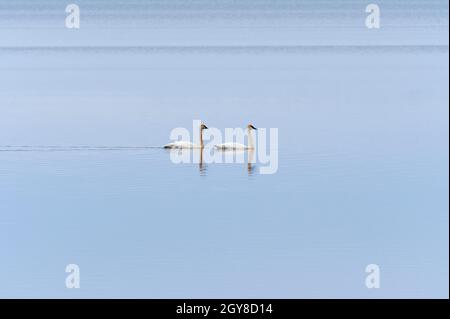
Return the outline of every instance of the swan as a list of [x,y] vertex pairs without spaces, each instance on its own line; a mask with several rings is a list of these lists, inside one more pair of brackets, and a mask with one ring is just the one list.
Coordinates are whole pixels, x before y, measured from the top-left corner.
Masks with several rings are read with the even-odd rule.
[[231,142],[220,144],[215,145],[215,149],[216,148],[220,150],[245,150],[249,149],[251,150],[255,148],[254,146],[253,139],[251,132],[251,130],[256,130],[258,129],[251,124],[250,123],[247,127],[248,133],[248,139],[249,145],[247,146],[243,144],[239,143],[233,143]]
[[203,149],[204,147],[203,138],[202,133],[204,129],[208,129],[207,125],[201,124],[200,127],[200,145],[187,141],[179,141],[167,144],[163,146],[163,148],[168,149],[194,149],[198,148]]

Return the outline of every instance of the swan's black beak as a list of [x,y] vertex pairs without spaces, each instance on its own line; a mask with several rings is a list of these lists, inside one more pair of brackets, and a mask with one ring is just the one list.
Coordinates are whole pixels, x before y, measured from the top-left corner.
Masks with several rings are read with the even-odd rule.
[[257,130],[257,128],[252,125],[251,124],[251,128],[255,130]]
[[208,128],[205,124],[203,128],[205,129],[209,129]]

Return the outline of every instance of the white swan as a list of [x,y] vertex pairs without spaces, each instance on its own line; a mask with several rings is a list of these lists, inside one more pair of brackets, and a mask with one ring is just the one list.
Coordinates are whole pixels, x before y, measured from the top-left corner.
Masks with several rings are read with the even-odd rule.
[[251,150],[255,148],[254,145],[253,138],[251,132],[251,130],[256,130],[258,129],[251,124],[250,123],[247,127],[248,133],[248,139],[249,145],[247,146],[243,144],[239,143],[233,143],[227,142],[229,143],[218,144],[214,147],[220,150],[245,150],[249,149]]
[[179,141],[167,144],[163,146],[163,148],[168,149],[194,149],[198,148],[203,149],[204,147],[203,138],[202,133],[204,129],[208,129],[207,125],[201,124],[200,127],[200,145],[187,141]]

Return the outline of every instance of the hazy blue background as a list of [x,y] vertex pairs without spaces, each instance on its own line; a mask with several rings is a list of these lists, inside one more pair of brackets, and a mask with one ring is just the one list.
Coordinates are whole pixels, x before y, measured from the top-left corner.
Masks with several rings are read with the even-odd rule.
[[[81,29],[64,29],[66,1],[0,1],[0,297],[147,297],[152,298],[275,297],[296,298],[319,297],[448,297],[448,200],[449,126],[448,1],[377,1],[381,9],[381,30],[366,29],[365,1],[75,1],[81,7]],[[251,122],[257,127],[279,128],[279,171],[273,175],[248,174],[246,165],[208,164],[201,171],[197,165],[174,165],[165,150],[152,148],[167,143],[172,127],[190,127],[196,118],[215,128],[238,127]],[[365,287],[365,267],[372,262],[381,266],[381,289],[371,291]],[[81,267],[81,289],[65,289],[65,265],[75,263]]]

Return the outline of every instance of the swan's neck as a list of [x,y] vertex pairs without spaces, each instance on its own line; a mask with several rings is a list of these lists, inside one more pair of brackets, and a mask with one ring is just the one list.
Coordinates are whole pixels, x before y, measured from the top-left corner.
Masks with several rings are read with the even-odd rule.
[[204,148],[204,145],[202,133],[202,131],[204,130],[200,129],[200,147],[203,148]]
[[250,149],[254,149],[254,143],[252,133],[250,128],[248,128],[248,141],[249,145],[248,145]]

